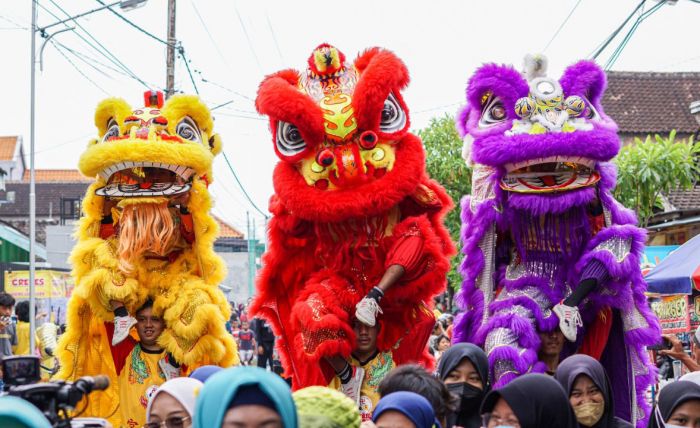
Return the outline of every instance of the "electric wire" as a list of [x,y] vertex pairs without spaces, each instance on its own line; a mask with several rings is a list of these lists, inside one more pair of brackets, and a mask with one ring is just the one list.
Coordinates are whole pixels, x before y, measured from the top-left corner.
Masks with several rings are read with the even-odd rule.
[[222,155],[235,179],[244,195],[253,208],[261,214],[266,219],[270,217],[258,207],[249,195],[242,184],[237,175],[225,152],[222,149]]
[[627,17],[620,26],[619,26],[594,50],[594,53],[588,55],[590,58],[595,60],[607,47],[609,44],[617,35],[627,24],[632,17],[636,14],[638,10],[642,8],[646,0],[641,0],[639,4],[635,8]]
[[103,88],[93,80],[84,73],[56,44],[50,41],[59,53],[80,75],[93,85],[107,96],[110,94]]
[[265,9],[265,14],[267,23],[277,52],[280,59],[283,64],[285,63],[284,58],[277,39],[276,34],[273,28],[267,9]]
[[[76,21],[74,21],[75,25],[84,32],[98,45],[103,49],[101,49],[95,46],[95,44],[86,39],[83,35],[76,31],[73,33],[89,46],[112,63],[126,72],[129,77],[140,83],[147,88],[156,86],[147,84],[144,80],[139,77],[105,47],[88,31]],[[37,1],[37,5],[56,19],[61,20],[56,14]],[[49,0],[55,6],[70,18],[70,15],[64,10],[53,0]],[[67,24],[64,25],[68,28]]]
[[[116,11],[111,8],[113,7],[107,7],[108,10],[118,17],[123,21],[132,27],[138,30],[152,39],[161,43],[167,46],[173,47],[166,41],[151,33],[127,18]],[[95,0],[100,4],[104,6],[108,5],[101,0]]]
[[606,63],[604,67],[606,71],[610,70],[620,56],[623,50],[624,50],[632,36],[636,31],[639,26],[642,22],[661,8],[666,2],[666,0],[662,0],[647,11],[641,14],[637,19],[631,28]]
[[248,46],[253,57],[258,67],[260,72],[262,73],[263,69],[256,53],[249,35],[247,30],[245,26],[235,0],[233,2],[234,9],[238,18],[240,24],[245,36]]
[[52,45],[57,49],[61,48],[62,49],[72,54],[76,58],[97,72],[106,77],[113,80],[114,78],[103,70],[95,65],[95,62],[87,60],[84,55],[80,54],[74,50],[54,40],[51,40]]
[[226,66],[229,70],[234,71],[226,59],[215,40],[208,28],[195,3],[194,0],[190,0],[191,5],[198,19],[212,44],[222,61]]
[[182,45],[178,46],[178,52],[180,55],[183,61],[195,91],[198,95],[200,94],[198,88],[196,84],[189,65],[189,61],[186,56],[184,48],[183,48]]
[[580,4],[582,0],[578,0],[574,6],[564,20],[560,25],[551,38],[542,51],[543,53],[547,51],[547,50],[551,44],[559,34]]

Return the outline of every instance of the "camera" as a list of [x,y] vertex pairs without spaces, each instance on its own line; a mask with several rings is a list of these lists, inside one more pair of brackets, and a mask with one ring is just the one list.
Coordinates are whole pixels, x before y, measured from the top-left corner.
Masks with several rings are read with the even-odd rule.
[[3,379],[9,395],[16,396],[30,402],[39,409],[54,427],[60,428],[82,426],[100,427],[109,426],[98,419],[86,426],[87,419],[82,421],[78,419],[71,421],[69,414],[81,400],[93,391],[106,389],[109,385],[109,378],[105,376],[85,377],[80,378],[74,382],[54,381],[43,383],[37,383],[40,379],[40,358],[35,356],[16,356],[4,358],[2,362]]

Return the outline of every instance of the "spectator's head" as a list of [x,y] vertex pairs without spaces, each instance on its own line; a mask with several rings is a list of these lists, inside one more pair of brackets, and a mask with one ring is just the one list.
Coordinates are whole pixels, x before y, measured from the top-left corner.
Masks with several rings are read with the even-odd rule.
[[450,346],[451,342],[449,338],[445,335],[444,334],[439,336],[436,340],[436,350],[442,352],[446,351]]
[[239,329],[240,327],[240,321],[237,319],[236,319],[231,322],[231,324],[233,329]]
[[30,313],[29,301],[21,301],[16,304],[15,309],[15,313],[19,321],[25,322],[29,322],[30,316],[29,311]]
[[549,357],[552,358],[556,356],[558,358],[563,350],[564,342],[564,337],[562,332],[558,329],[555,329],[550,332],[540,332],[539,335],[541,342],[539,353],[543,358]]
[[422,367],[418,365],[404,365],[396,368],[389,373],[379,384],[378,391],[381,397],[400,391],[409,391],[419,394],[427,399],[434,410],[436,417],[443,425],[448,414],[455,411],[457,407],[457,398],[450,393],[445,385],[438,379],[430,374]]
[[170,427],[187,428],[192,426],[192,419],[194,411],[196,396],[203,384],[196,379],[184,377],[172,379],[162,384],[151,397],[148,404],[146,413],[147,419],[146,427],[151,428],[160,428],[162,422],[166,422],[166,426]]
[[599,421],[604,420],[604,426],[609,427],[614,426],[614,409],[611,385],[604,369],[598,361],[586,355],[578,354],[564,359],[557,369],[555,377],[567,393],[577,419],[582,427],[596,427]]
[[247,330],[249,327],[249,322],[247,321],[243,321],[242,324],[241,328],[244,330]]
[[356,403],[339,391],[319,386],[312,386],[296,391],[293,395],[300,421],[300,427],[305,428],[325,426],[336,426],[341,428],[358,427],[361,422],[361,417]]
[[11,316],[12,314],[15,303],[15,298],[8,293],[4,292],[0,292],[0,316]]
[[363,360],[371,356],[377,351],[377,340],[379,329],[379,323],[375,323],[375,326],[370,327],[357,320],[353,320],[353,329],[356,337],[354,353],[357,357]]
[[565,392],[559,383],[551,377],[541,374],[526,374],[514,380],[500,389],[491,391],[485,398],[481,408],[481,413],[485,415],[484,427],[491,428],[503,425],[524,428],[536,428],[547,426],[562,428],[577,428],[578,424]]
[[39,409],[27,401],[14,396],[2,396],[0,399],[0,425],[4,428],[51,428],[51,425]]
[[161,317],[154,314],[153,309],[153,303],[151,300],[147,300],[142,307],[137,310],[135,314],[137,322],[136,327],[140,342],[145,349],[158,347],[157,341],[164,329],[165,324]]
[[657,406],[650,419],[649,428],[678,427],[694,427],[700,425],[700,386],[694,383],[686,381],[677,381],[667,385],[659,391]]
[[433,336],[437,336],[441,335],[443,330],[440,322],[436,322],[433,329],[432,334]]
[[221,367],[212,365],[206,365],[198,368],[193,371],[188,377],[198,380],[203,383],[211,376],[219,371],[223,370]]
[[270,428],[298,428],[296,410],[289,387],[280,377],[260,368],[247,366],[225,369],[210,377],[202,388],[197,400],[195,408],[195,428],[255,428],[259,427]]
[[373,421],[378,428],[392,428],[396,427],[409,428],[428,428],[441,427],[441,423],[437,420],[431,404],[426,398],[414,392],[404,391],[398,391],[382,397],[377,405],[372,417]]
[[477,424],[480,418],[479,408],[484,397],[489,390],[488,375],[489,368],[487,356],[482,349],[475,345],[468,343],[460,343],[453,346],[441,356],[437,371],[439,378],[445,383],[449,391],[460,399],[460,405],[456,412],[456,422],[474,421],[470,423],[455,423],[459,426],[473,426]]

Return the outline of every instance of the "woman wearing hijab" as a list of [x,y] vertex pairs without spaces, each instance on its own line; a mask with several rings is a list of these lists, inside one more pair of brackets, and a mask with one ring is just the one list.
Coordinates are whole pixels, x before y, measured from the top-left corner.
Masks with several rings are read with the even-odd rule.
[[484,397],[489,390],[488,373],[488,362],[487,357],[483,350],[477,346],[469,343],[461,343],[453,346],[443,354],[438,366],[437,372],[438,376],[445,384],[450,392],[460,399],[460,403],[458,409],[447,416],[446,428],[458,427],[465,428],[481,428],[481,416],[479,412],[481,403]]
[[555,378],[561,385],[569,397],[570,402],[580,426],[595,428],[632,428],[632,424],[615,416],[612,389],[607,375],[601,364],[589,355],[578,354],[569,357],[560,363],[555,374]]
[[190,378],[178,377],[170,380],[162,384],[151,397],[148,404],[146,413],[147,421],[144,428],[160,428],[164,421],[167,428],[188,428],[192,426],[192,419],[194,411],[196,396],[203,384],[196,379]]
[[51,428],[51,425],[39,409],[29,402],[18,397],[12,396],[4,396],[0,398],[0,427],[7,428]]
[[373,414],[372,419],[377,428],[442,428],[435,417],[431,404],[423,397],[413,392],[403,391],[399,391],[387,395],[381,398]]
[[648,428],[673,428],[688,427],[695,428],[700,427],[700,386],[692,382],[686,381],[679,381],[666,385],[659,393],[657,405],[650,419]]
[[272,428],[298,428],[298,423],[296,410],[289,387],[279,376],[258,367],[245,366],[225,369],[211,376],[203,386],[196,402],[194,418],[194,428],[255,428],[259,427]]
[[526,374],[514,380],[500,389],[489,392],[482,405],[481,411],[484,416],[484,427],[491,428],[505,426],[517,426],[524,428],[554,427],[561,428],[577,428],[578,426],[575,416],[564,391],[557,381],[550,377],[542,374]]

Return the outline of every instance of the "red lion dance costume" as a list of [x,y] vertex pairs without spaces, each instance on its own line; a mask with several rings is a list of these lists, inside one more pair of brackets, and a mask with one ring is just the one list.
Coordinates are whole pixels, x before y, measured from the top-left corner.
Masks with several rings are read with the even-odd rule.
[[269,116],[276,153],[281,160],[274,171],[274,194],[269,202],[272,215],[269,232],[269,246],[257,284],[258,294],[251,311],[269,320],[279,339],[278,346],[287,374],[291,375],[295,389],[313,385],[327,385],[335,374],[325,359],[335,356],[348,356],[354,348],[355,337],[351,324],[355,307],[380,280],[391,265],[402,265],[406,271],[382,300],[378,349],[384,351],[391,350],[396,365],[412,361],[432,364],[425,346],[435,321],[425,302],[444,290],[450,257],[456,251],[441,220],[453,204],[442,187],[426,175],[423,145],[418,137],[410,133],[408,112],[400,93],[410,81],[406,67],[392,52],[377,48],[368,49],[351,64],[335,47],[319,45],[310,57],[308,71],[283,70],[267,77],[260,86],[256,103],[259,112]]

